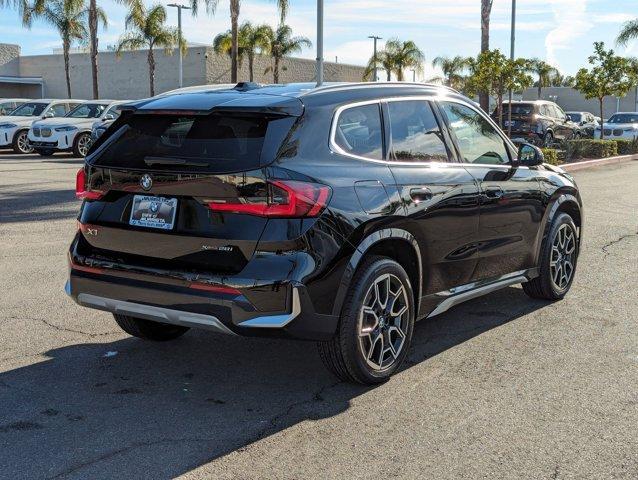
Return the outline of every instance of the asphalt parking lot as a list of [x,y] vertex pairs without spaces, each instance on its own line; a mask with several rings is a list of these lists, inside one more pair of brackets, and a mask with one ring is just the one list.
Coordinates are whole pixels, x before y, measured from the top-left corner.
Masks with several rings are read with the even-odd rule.
[[638,161],[576,173],[586,205],[585,241],[573,290],[564,301],[553,304],[528,299],[519,287],[506,289],[418,324],[407,368],[386,384],[372,389],[340,383],[323,368],[313,344],[268,340],[234,338],[196,330],[170,344],[150,344],[125,336],[106,313],[82,309],[65,296],[66,250],[75,230],[74,176],[82,161],[65,156],[46,158],[0,154],[0,479],[117,478],[349,478],[547,478],[638,479]]

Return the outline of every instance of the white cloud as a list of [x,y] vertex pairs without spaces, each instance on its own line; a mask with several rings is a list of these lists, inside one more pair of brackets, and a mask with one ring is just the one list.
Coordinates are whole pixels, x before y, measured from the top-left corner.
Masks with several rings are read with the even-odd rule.
[[571,49],[579,42],[581,37],[587,33],[593,26],[592,22],[588,19],[587,10],[587,0],[550,0],[551,8],[554,16],[555,26],[546,36],[545,43],[547,54],[547,61],[556,67],[560,67],[558,59],[558,51]]

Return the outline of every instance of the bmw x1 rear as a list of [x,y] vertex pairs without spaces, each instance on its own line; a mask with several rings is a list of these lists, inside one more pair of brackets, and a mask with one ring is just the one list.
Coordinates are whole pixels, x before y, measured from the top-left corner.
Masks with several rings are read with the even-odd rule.
[[[524,282],[528,295],[559,300],[571,286],[580,242],[580,197],[570,177],[542,163],[542,154],[532,145],[519,151],[474,104],[449,89],[419,85],[339,85],[316,88],[309,85],[263,86],[242,83],[232,89],[176,93],[127,105],[120,116],[92,146],[83,168],[77,173],[76,194],[84,200],[78,218],[78,230],[69,251],[70,273],[66,291],[80,305],[113,313],[118,324],[131,335],[157,341],[176,339],[193,326],[231,335],[273,336],[316,341],[325,364],[341,378],[366,383],[383,382],[400,367],[407,354],[415,319],[442,313],[455,304],[505,286]],[[479,219],[486,204],[484,231]],[[460,148],[474,148],[462,156]]]

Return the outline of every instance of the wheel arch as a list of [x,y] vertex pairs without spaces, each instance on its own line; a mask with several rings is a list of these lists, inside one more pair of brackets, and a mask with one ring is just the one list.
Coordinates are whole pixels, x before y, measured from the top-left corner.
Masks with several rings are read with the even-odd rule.
[[409,231],[398,228],[388,228],[375,231],[364,238],[356,248],[347,265],[338,290],[333,308],[333,315],[340,315],[347,292],[357,269],[364,259],[371,255],[380,255],[390,258],[400,264],[406,271],[412,285],[416,318],[418,318],[418,314],[422,285],[422,259],[417,240]]
[[578,230],[578,242],[579,248],[582,240],[583,219],[582,206],[580,201],[574,194],[567,192],[562,192],[548,205],[546,217],[543,226],[539,231],[542,235],[537,243],[536,256],[536,263],[538,263],[542,247],[549,234],[552,224],[557,215],[561,213],[567,213],[573,220]]

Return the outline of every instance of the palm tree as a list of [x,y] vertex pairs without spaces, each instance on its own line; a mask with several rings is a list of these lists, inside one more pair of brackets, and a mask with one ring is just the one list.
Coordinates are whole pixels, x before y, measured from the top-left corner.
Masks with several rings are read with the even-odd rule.
[[[231,24],[231,82],[237,82],[239,59],[239,19],[241,0],[229,0],[230,4]],[[289,5],[289,0],[270,0],[277,2],[277,6],[280,14],[280,19],[282,24],[286,17]],[[206,6],[207,11],[214,14],[220,1],[221,0],[203,0]],[[199,0],[191,0],[191,6],[193,15],[197,15]]]
[[550,86],[552,82],[552,78],[556,76],[559,73],[558,70],[546,62],[542,60],[538,59],[532,59],[530,62],[530,71],[536,75],[538,79],[536,83],[536,86],[538,90],[538,99],[541,99],[542,95],[542,88]]
[[[244,57],[248,57],[249,75],[249,81],[254,82],[254,61],[256,53],[262,53],[268,51],[269,45],[269,39],[274,36],[271,27],[265,24],[256,26],[249,22],[244,22],[239,29],[238,38],[238,67],[241,67]],[[213,44],[215,52],[219,54],[226,54],[232,57],[232,33],[230,29],[228,31],[215,37]]]
[[[69,53],[72,42],[85,40],[88,35],[87,26],[88,10],[86,7],[85,0],[53,0],[46,2],[37,2],[33,5],[26,5],[23,11],[23,24],[30,28],[34,18],[41,18],[59,31],[62,41],[68,99],[72,97],[69,62]],[[105,26],[106,23],[106,16],[103,10],[98,8],[98,17]]]
[[245,43],[244,47],[247,58],[248,56],[249,76],[249,81],[254,82],[254,61],[256,53],[266,53],[269,49],[269,39],[272,38],[272,29],[269,25],[263,24],[255,27],[249,22],[245,22],[240,29],[240,33],[243,29],[243,35],[245,39]]
[[304,47],[311,47],[312,43],[308,38],[300,36],[293,36],[291,27],[282,23],[275,31],[266,32],[268,39],[268,52],[274,61],[273,66],[266,69],[265,73],[272,71],[274,84],[279,83],[280,63],[283,58],[292,54],[301,52]]
[[638,38],[638,19],[635,19],[624,24],[619,35],[616,40],[616,43],[620,46],[625,46],[632,40]]
[[467,57],[457,56],[451,58],[439,56],[432,61],[432,67],[439,67],[443,73],[443,83],[448,86],[457,89],[461,89],[464,81],[463,73],[469,66]]
[[393,70],[396,75],[398,81],[404,81],[404,70],[409,69],[414,69],[418,71],[422,71],[425,59],[425,55],[416,45],[413,41],[401,41],[397,39],[390,39],[385,46],[385,50],[392,60]]
[[[490,20],[493,3],[493,0],[481,0],[481,53],[489,52],[490,38]],[[479,102],[484,111],[489,111],[489,96],[487,92],[479,92]]]
[[[149,69],[150,95],[155,96],[154,80],[155,76],[155,62],[153,48],[158,47],[163,47],[166,54],[172,54],[172,49],[179,44],[178,32],[174,29],[165,26],[166,18],[166,8],[160,4],[151,7],[148,10],[140,0],[132,3],[125,21],[127,32],[120,37],[116,48],[118,56],[124,50],[148,48],[147,58]],[[185,41],[178,47],[185,51]]]
[[377,52],[376,63],[374,55],[371,57],[365,69],[363,78],[367,81],[373,79],[374,79],[374,72],[380,68],[386,71],[387,81],[391,81],[392,74],[395,69],[394,58],[385,48]]

